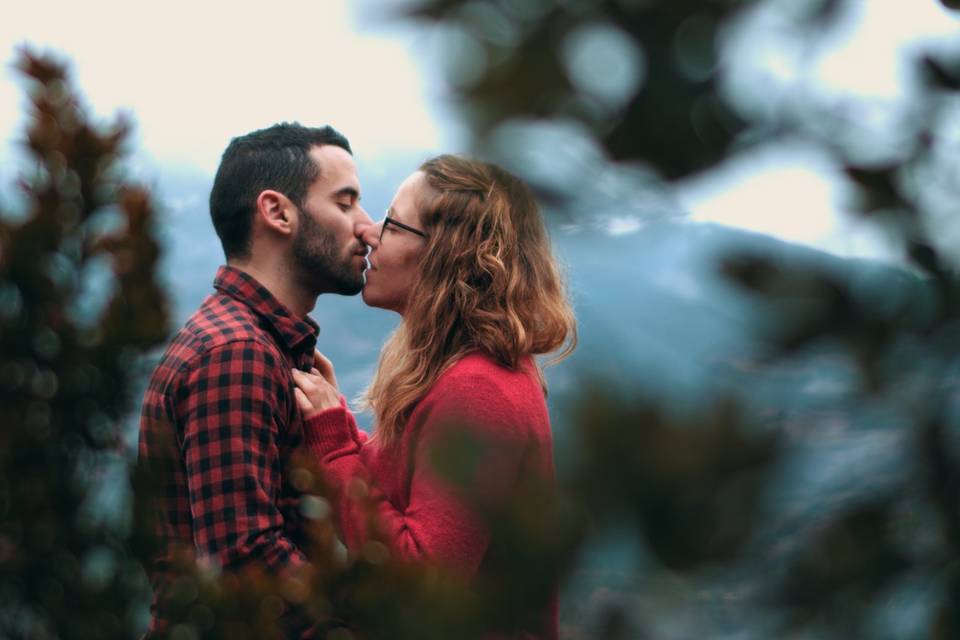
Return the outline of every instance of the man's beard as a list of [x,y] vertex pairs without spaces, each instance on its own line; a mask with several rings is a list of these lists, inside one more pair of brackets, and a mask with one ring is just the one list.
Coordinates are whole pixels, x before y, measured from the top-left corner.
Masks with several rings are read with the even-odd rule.
[[307,285],[318,289],[317,293],[331,292],[343,295],[355,295],[361,291],[363,284],[363,274],[353,267],[354,252],[345,257],[340,255],[335,234],[315,221],[308,213],[301,211],[300,219],[301,225],[291,247],[295,265]]

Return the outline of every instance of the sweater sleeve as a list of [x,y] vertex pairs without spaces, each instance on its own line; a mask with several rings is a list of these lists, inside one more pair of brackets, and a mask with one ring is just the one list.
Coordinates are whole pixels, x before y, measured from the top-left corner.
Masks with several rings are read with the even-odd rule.
[[[479,567],[488,546],[490,535],[488,527],[474,507],[476,496],[504,496],[515,482],[523,457],[516,416],[507,399],[491,381],[477,377],[450,382],[430,394],[401,438],[411,444],[397,449],[409,453],[393,462],[397,465],[410,465],[409,505],[403,510],[393,504],[376,485],[362,449],[369,445],[356,436],[356,422],[344,405],[312,416],[305,425],[306,442],[330,480],[338,488],[335,507],[347,547],[355,552],[363,548],[369,515],[360,501],[350,499],[357,486],[366,485],[368,502],[373,506],[379,533],[399,556],[407,559],[433,561],[471,578]],[[496,455],[492,455],[493,448],[481,446],[472,451],[470,469],[455,469],[460,480],[456,487],[435,471],[433,457],[437,452],[444,453],[459,429],[470,424],[470,435],[483,434],[496,441]],[[471,436],[466,442],[477,442]]]

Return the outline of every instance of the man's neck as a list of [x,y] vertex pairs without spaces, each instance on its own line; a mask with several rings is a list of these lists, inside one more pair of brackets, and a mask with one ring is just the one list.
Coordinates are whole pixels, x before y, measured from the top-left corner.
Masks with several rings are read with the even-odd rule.
[[283,305],[299,318],[304,318],[315,307],[317,295],[304,291],[298,286],[297,279],[293,273],[287,273],[278,269],[263,268],[252,262],[228,262],[229,266],[242,271],[254,278],[264,287]]

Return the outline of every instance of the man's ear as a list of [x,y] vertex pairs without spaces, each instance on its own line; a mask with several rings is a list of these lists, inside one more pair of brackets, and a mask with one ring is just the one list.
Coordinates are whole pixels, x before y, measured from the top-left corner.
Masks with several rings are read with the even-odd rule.
[[265,228],[284,235],[293,234],[297,221],[297,210],[290,200],[282,193],[272,190],[263,190],[258,196],[256,202],[256,216],[258,220]]

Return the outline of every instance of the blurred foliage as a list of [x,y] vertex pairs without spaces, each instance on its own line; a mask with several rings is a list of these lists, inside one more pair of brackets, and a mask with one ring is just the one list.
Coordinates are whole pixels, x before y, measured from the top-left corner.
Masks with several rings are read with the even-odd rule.
[[[310,519],[310,569],[282,580],[252,567],[230,574],[198,563],[183,549],[179,577],[166,595],[176,613],[171,638],[293,638],[305,627],[326,638],[471,638],[488,629],[512,629],[526,608],[548,597],[553,584],[574,584],[578,559],[604,542],[603,531],[627,524],[641,548],[632,595],[605,601],[597,620],[575,620],[562,630],[564,637],[893,637],[873,621],[903,585],[919,587],[932,614],[919,617],[922,637],[960,638],[960,467],[955,399],[956,359],[960,338],[956,279],[930,222],[938,213],[926,187],[952,179],[941,138],[952,122],[960,78],[960,59],[932,49],[913,59],[917,82],[908,118],[897,121],[897,152],[872,161],[849,132],[849,114],[835,114],[815,100],[779,102],[775,114],[742,110],[724,86],[723,44],[746,13],[774,0],[416,0],[410,16],[443,26],[451,34],[450,83],[481,146],[501,127],[517,121],[578,122],[615,165],[641,162],[668,182],[709,170],[753,145],[788,133],[822,149],[841,167],[860,214],[890,230],[918,278],[913,289],[881,306],[831,271],[755,254],[730,255],[720,268],[768,309],[772,360],[828,345],[839,347],[861,374],[852,399],[864,404],[882,400],[899,408],[910,462],[905,482],[849,499],[772,545],[765,499],[781,473],[790,436],[772,413],[761,423],[730,398],[704,413],[678,413],[628,387],[631,381],[586,381],[574,424],[578,459],[561,474],[559,491],[524,483],[505,501],[476,504],[492,528],[499,570],[466,585],[451,574],[393,559],[371,516],[370,542],[353,557],[338,543],[321,472],[304,459],[289,471]],[[139,518],[118,525],[99,517],[96,488],[87,480],[108,468],[118,443],[119,421],[132,410],[137,355],[162,341],[166,330],[165,297],[155,284],[156,247],[150,234],[151,208],[147,194],[123,182],[118,162],[127,128],[123,123],[101,129],[88,122],[59,64],[24,53],[18,66],[31,80],[31,114],[26,143],[36,165],[24,184],[30,206],[23,221],[0,215],[0,412],[0,637],[131,637],[142,623],[135,610],[147,599],[130,549],[147,549]],[[722,624],[685,632],[671,598],[715,593],[734,602]],[[447,442],[437,457],[439,469],[469,493],[471,472],[486,445],[465,435]],[[797,0],[792,15],[796,28],[814,35],[833,26],[850,0]]]
[[438,0],[421,3],[411,14],[442,22],[470,62],[454,66],[449,76],[479,136],[484,136],[502,123],[517,118],[570,118],[586,126],[615,160],[643,160],[654,164],[665,176],[675,178],[709,168],[725,157],[745,124],[717,89],[721,68],[717,43],[718,29],[757,0],[705,1],[701,0],[550,2]]
[[[491,144],[502,130],[516,133],[518,126],[556,126],[586,134],[607,159],[606,171],[637,165],[653,169],[667,188],[764,144],[784,140],[818,150],[837,170],[851,195],[849,209],[882,228],[900,247],[915,281],[907,288],[890,282],[866,293],[847,277],[823,266],[754,253],[729,254],[719,268],[765,309],[769,364],[828,347],[841,352],[861,375],[848,401],[865,407],[887,402],[908,450],[904,482],[850,497],[777,545],[763,540],[771,510],[756,507],[783,467],[790,437],[775,418],[760,425],[725,400],[710,415],[687,418],[616,380],[607,392],[586,391],[576,420],[581,467],[574,472],[571,492],[590,512],[590,522],[635,521],[652,562],[638,566],[634,597],[607,614],[617,637],[683,637],[669,607],[631,624],[631,608],[664,584],[650,576],[684,573],[691,594],[719,587],[730,594],[746,583],[748,595],[712,634],[742,637],[901,637],[873,619],[900,593],[923,591],[924,608],[906,613],[919,637],[960,637],[957,593],[960,540],[960,488],[955,373],[960,344],[956,248],[945,245],[960,187],[955,169],[960,61],[953,49],[928,43],[908,57],[909,92],[906,101],[878,106],[818,93],[803,66],[814,64],[817,41],[836,27],[857,3],[853,0],[536,0],[414,0],[408,17],[439,28],[450,44],[446,67],[452,98],[473,127],[475,147],[523,173],[524,139],[511,134],[503,145]],[[778,15],[781,36],[802,43],[793,84],[751,88],[755,95],[739,96],[731,50],[751,33],[743,26],[761,12]],[[527,177],[537,183],[550,171],[539,167]],[[564,192],[546,179],[544,194]],[[560,156],[559,136],[548,153]]]
[[[143,633],[150,593],[138,560],[148,557],[155,543],[149,505],[150,481],[135,469],[131,479],[138,499],[130,504],[116,499],[114,483],[126,483],[129,465],[121,424],[135,411],[145,352],[162,344],[168,334],[166,297],[156,280],[159,253],[152,229],[153,209],[148,193],[123,181],[121,158],[128,124],[95,125],[86,115],[61,63],[23,50],[17,66],[27,80],[32,104],[25,144],[32,160],[22,184],[28,209],[22,215],[0,214],[0,386],[3,432],[0,447],[0,638],[131,638]],[[172,616],[169,638],[296,638],[310,628],[318,638],[472,638],[494,629],[515,630],[531,608],[548,601],[579,540],[581,519],[571,506],[562,504],[550,487],[522,482],[508,499],[476,506],[494,532],[497,569],[471,584],[435,568],[393,559],[371,512],[368,541],[357,555],[349,556],[338,539],[331,516],[329,488],[310,459],[297,459],[288,472],[291,482],[303,493],[302,510],[308,521],[306,551],[312,562],[303,572],[280,579],[254,564],[230,572],[197,561],[191,548],[174,550],[176,577],[162,595]],[[486,444],[463,434],[441,448],[453,482],[470,488],[463,479]],[[352,498],[363,504],[370,490],[361,485],[351,488]]]
[[150,233],[154,210],[145,191],[124,182],[119,161],[129,126],[123,121],[101,127],[89,121],[65,75],[62,65],[24,50],[16,66],[28,81],[30,104],[25,145],[32,165],[21,185],[28,204],[23,216],[0,215],[0,488],[0,638],[128,638],[136,631],[145,596],[140,568],[128,548],[129,523],[111,523],[98,481],[123,481],[124,475],[109,477],[111,465],[123,461],[120,425],[136,404],[133,392],[136,357],[166,338],[166,298],[154,279],[159,250]]
[[580,426],[578,449],[583,454],[570,482],[569,492],[578,496],[580,504],[589,505],[594,523],[635,518],[652,553],[663,565],[677,571],[692,570],[706,563],[728,560],[736,556],[748,540],[766,474],[776,457],[776,439],[768,434],[751,437],[733,403],[723,405],[711,416],[699,416],[689,423],[670,416],[654,402],[618,396],[608,392],[596,391],[586,394],[576,424]]

